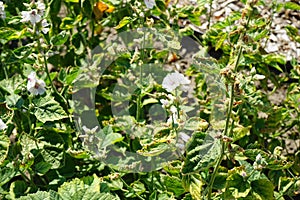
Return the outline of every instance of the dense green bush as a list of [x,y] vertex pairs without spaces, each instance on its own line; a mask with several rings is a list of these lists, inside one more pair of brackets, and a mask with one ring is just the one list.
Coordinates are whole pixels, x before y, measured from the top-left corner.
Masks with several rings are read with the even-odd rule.
[[[119,1],[75,0],[15,1],[7,0],[0,4],[0,40],[1,44],[0,93],[0,199],[208,199],[250,199],[273,200],[291,199],[300,193],[300,151],[298,145],[292,154],[287,149],[287,139],[299,139],[300,96],[299,89],[300,66],[295,58],[287,62],[285,56],[278,53],[266,53],[262,47],[262,40],[269,37],[271,20],[261,17],[258,7],[267,7],[275,13],[284,10],[300,11],[299,4],[291,2],[281,3],[274,0],[270,5],[262,0],[242,0],[243,10],[232,13],[222,21],[212,22],[211,1],[197,0],[183,6],[177,1],[150,0],[140,1]],[[300,34],[296,27],[287,24],[286,30],[292,40],[300,43]],[[209,20],[209,28],[203,33],[194,28],[201,25],[201,19]],[[279,91],[284,93],[284,99],[276,104],[269,99]],[[289,72],[284,71],[289,64]]]

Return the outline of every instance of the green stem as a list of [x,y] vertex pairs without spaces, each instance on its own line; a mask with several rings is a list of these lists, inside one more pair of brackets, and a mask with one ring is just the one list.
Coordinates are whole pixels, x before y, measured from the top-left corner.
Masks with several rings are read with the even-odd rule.
[[209,183],[208,194],[208,200],[210,200],[211,199],[212,191],[213,184],[215,180],[217,173],[218,170],[220,166],[223,159],[224,154],[225,150],[225,144],[221,139],[221,146],[222,144],[221,151],[221,155],[217,161],[217,163],[215,167],[213,172],[212,177]]
[[[40,42],[38,35],[36,35],[36,40],[38,44],[38,50],[40,50],[42,54],[44,67],[44,72],[45,70],[48,79],[50,83],[51,87],[54,92],[64,103],[65,104],[64,109],[68,115],[71,122],[72,122],[72,118],[69,115],[68,107],[68,103],[66,99],[58,92],[51,78],[48,68],[47,59]],[[35,29],[36,25],[34,28],[34,33],[36,33],[36,27]]]
[[4,62],[2,62],[3,70],[4,70],[5,78],[8,79],[8,75],[6,66]]
[[[139,121],[141,115],[142,105],[142,99],[141,95],[143,91],[142,87],[143,81],[143,72],[142,65],[140,65],[139,68],[140,84],[141,94],[138,95],[137,100],[137,107],[136,116],[136,120]],[[143,41],[141,51],[142,49],[141,56],[141,60],[144,61],[144,57],[145,57],[144,53],[145,43],[145,30],[143,33]]]
[[29,105],[27,113],[27,115],[26,115],[28,120],[29,130],[29,135],[33,134],[32,133],[33,128],[34,130],[34,124],[31,123],[30,114],[31,107],[32,101],[32,96],[30,95],[28,99],[29,99]]
[[210,0],[209,5],[209,7],[210,11],[209,9],[208,23],[207,29],[209,29],[211,24],[212,8],[212,4],[213,0]]
[[[224,141],[220,140],[222,146],[221,149],[221,154],[214,169],[211,180],[210,181],[208,191],[208,200],[210,200],[211,199],[212,189],[214,183],[215,177],[216,179],[217,172],[223,159],[225,152],[225,145]],[[228,134],[230,120],[233,107],[234,97],[234,83],[232,83],[231,86],[230,97],[230,101],[229,106],[227,111],[227,115],[225,127],[223,136],[227,136]],[[234,72],[235,72],[237,68],[241,57],[242,49],[243,49],[241,44],[238,51],[238,53],[233,71]],[[244,37],[242,33],[242,38]]]
[[139,121],[140,117],[141,113],[140,115],[141,111],[141,97],[142,96],[138,95],[137,100],[137,106],[136,117],[136,121]]
[[26,181],[30,183],[30,185],[35,186],[35,185],[31,178],[29,178],[24,174],[25,173],[21,171],[23,170],[18,169],[18,170],[21,175]]

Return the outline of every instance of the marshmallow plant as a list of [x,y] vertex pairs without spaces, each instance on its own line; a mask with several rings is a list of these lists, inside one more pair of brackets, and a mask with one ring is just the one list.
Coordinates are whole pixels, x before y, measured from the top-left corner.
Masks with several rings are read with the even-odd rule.
[[[299,41],[298,18],[299,4],[295,1],[242,0],[238,3],[230,1],[217,5],[218,1],[206,0],[140,0],[0,0],[0,199],[70,199],[74,200],[91,199],[136,199],[145,200],[184,199],[206,200],[219,199],[248,199],[279,200],[296,198],[300,191],[300,153],[299,146],[300,88],[299,84],[300,74],[299,59],[296,55]],[[269,44],[276,41],[276,48],[282,44],[277,34],[286,36],[284,51],[270,52]],[[289,23],[280,23],[286,13],[289,17]]]

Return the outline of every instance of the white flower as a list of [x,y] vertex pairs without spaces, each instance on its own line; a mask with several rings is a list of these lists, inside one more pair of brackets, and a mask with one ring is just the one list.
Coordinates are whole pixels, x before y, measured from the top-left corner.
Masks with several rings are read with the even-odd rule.
[[167,123],[168,124],[170,124],[175,123],[173,124],[178,124],[178,112],[176,107],[172,105],[170,108],[171,113],[172,113],[170,117],[168,118]]
[[5,19],[6,17],[6,15],[4,5],[2,1],[0,1],[0,18]]
[[175,106],[171,106],[170,110],[172,113],[173,114],[177,114],[177,108]]
[[41,21],[41,16],[36,9],[34,9],[30,11],[23,11],[21,12],[22,18],[21,22],[26,22],[30,21],[32,25],[33,25]]
[[245,178],[247,175],[248,174],[244,171],[242,171],[240,175]]
[[260,155],[259,153],[256,157],[255,162],[260,162],[262,159],[261,153]]
[[45,4],[39,1],[37,3],[37,8],[43,16],[45,9]]
[[44,94],[45,90],[46,91],[45,87],[46,85],[44,81],[42,80],[40,80],[36,78],[36,74],[35,72],[31,72],[28,77],[27,89],[30,93],[34,95],[39,95],[37,94],[41,95]]
[[41,23],[42,27],[42,31],[45,35],[46,34],[49,32],[50,28],[48,27],[49,25],[46,19],[43,19]]
[[262,157],[261,154],[258,154],[256,157],[255,162],[253,164],[254,169],[259,170],[260,170],[266,166],[267,164],[268,166],[268,164],[265,159],[265,158]]
[[178,73],[180,72],[175,72],[170,74],[169,74],[163,79],[162,86],[165,89],[169,92],[173,92],[176,88],[180,87],[181,90],[186,91],[189,89],[190,80],[187,80],[189,79],[183,76],[185,75]]
[[178,118],[177,114],[173,114],[168,118],[167,123],[169,125],[175,123],[173,124],[178,124]]
[[160,101],[162,105],[162,107],[168,107],[169,105],[169,101],[165,99],[160,99]]
[[261,80],[265,79],[265,76],[264,75],[256,74],[253,76],[254,81],[255,80]]
[[171,94],[169,94],[167,95],[168,99],[160,99],[160,101],[162,105],[163,109],[164,108],[168,107],[174,103],[175,99],[175,97]]
[[7,126],[2,120],[1,118],[0,121],[0,130],[3,130],[7,128]]
[[175,99],[175,96],[171,95],[173,94],[168,94],[167,97],[171,100],[169,101],[173,103]]
[[144,4],[145,3],[147,8],[150,9],[151,9],[156,5],[155,0],[144,0]]
[[256,68],[254,67],[252,67],[251,71],[250,69],[250,74],[254,75],[255,73],[256,75]]

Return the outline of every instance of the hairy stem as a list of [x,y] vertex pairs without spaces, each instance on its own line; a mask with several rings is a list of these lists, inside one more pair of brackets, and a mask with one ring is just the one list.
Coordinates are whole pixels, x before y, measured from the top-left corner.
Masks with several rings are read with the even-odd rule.
[[209,29],[211,24],[212,9],[212,4],[213,0],[210,0],[209,5],[209,9],[208,22],[207,29]]
[[[245,25],[245,30],[240,34],[239,39],[237,44],[238,50],[233,69],[233,74],[237,72],[236,71],[238,67],[242,53],[243,50],[242,41],[245,35],[251,18],[252,12],[253,11],[250,11],[248,16],[247,21]],[[208,190],[208,200],[212,199],[211,198],[212,192],[212,188],[218,171],[221,163],[225,154],[225,143],[222,139],[221,142],[221,152],[220,156],[217,161],[217,163],[214,169],[211,179],[209,183]],[[233,82],[231,84],[230,99],[229,106],[227,111],[227,115],[225,127],[224,131],[223,136],[227,136],[228,134],[229,129],[229,125],[233,108],[234,96],[234,79]]]

